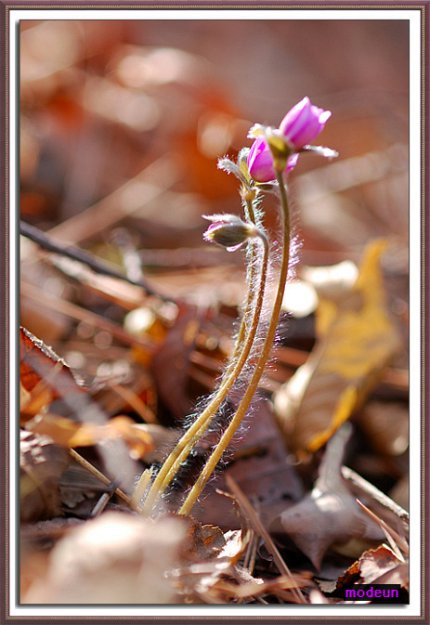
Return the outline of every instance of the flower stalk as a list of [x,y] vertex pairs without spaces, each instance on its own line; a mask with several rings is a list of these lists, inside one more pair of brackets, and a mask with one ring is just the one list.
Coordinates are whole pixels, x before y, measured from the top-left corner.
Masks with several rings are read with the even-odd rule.
[[283,222],[283,235],[282,258],[277,291],[270,322],[261,353],[248,387],[231,422],[225,431],[188,495],[180,509],[178,514],[188,515],[215,469],[223,454],[243,420],[251,403],[268,360],[275,336],[288,274],[290,254],[290,221],[288,201],[285,186],[283,172],[277,172],[276,177],[279,185],[281,201]]
[[[251,378],[234,415],[208,459],[197,480],[187,495],[178,513],[184,515],[189,514],[245,417],[259,385],[274,342],[290,265],[290,218],[285,176],[296,166],[300,153],[313,152],[328,158],[338,156],[336,152],[328,148],[309,145],[323,129],[331,113],[313,105],[306,97],[286,114],[278,128],[265,127],[258,124],[252,128],[249,135],[255,139],[251,149],[245,149],[240,152],[237,164],[225,158],[219,161],[219,167],[229,173],[233,173],[242,182],[241,195],[244,206],[246,222],[233,215],[215,215],[208,218],[212,223],[204,235],[204,239],[223,245],[230,252],[247,245],[248,268],[247,273],[248,290],[244,312],[232,354],[224,372],[220,385],[213,398],[191,426],[184,434],[165,461],[150,487],[142,510],[148,514],[156,508],[159,498],[168,487],[197,442],[202,439],[242,372],[250,358],[260,324],[265,294],[269,262],[269,243],[261,224],[261,218],[256,219],[255,208],[259,196],[264,190],[278,187],[282,220],[282,252],[277,289],[266,334],[261,351],[253,367]],[[257,289],[252,286],[259,270],[260,274]],[[149,478],[145,473],[141,478],[142,484]],[[262,253],[260,257],[259,248],[262,244]]]
[[[268,266],[269,251],[267,238],[262,228],[256,229],[258,238],[263,247],[258,292],[253,312],[253,299],[252,282],[249,283],[245,310],[236,340],[231,359],[225,371],[221,385],[212,400],[192,425],[184,434],[164,462],[149,491],[143,506],[143,512],[149,513],[157,503],[158,499],[168,487],[175,476],[180,466],[184,462],[195,445],[203,436],[243,370],[253,345],[260,319],[264,297]],[[251,223],[255,224],[255,214],[251,203],[246,207]],[[255,248],[257,241],[250,239],[248,244],[252,246],[251,253],[252,257],[257,255]],[[254,262],[252,262],[251,269],[248,276],[249,280],[253,280],[254,270]],[[248,315],[252,315],[248,330]]]

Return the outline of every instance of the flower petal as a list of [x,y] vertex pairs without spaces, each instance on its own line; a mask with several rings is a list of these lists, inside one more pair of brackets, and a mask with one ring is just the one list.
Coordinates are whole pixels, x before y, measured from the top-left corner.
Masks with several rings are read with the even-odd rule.
[[273,167],[273,156],[263,136],[255,140],[248,155],[247,162],[250,175],[256,182],[267,182],[273,180],[276,176]]
[[296,149],[300,149],[314,140],[324,128],[325,124],[331,115],[331,111],[326,111],[314,105],[312,105],[309,98],[305,97],[288,112],[283,119],[280,125],[280,129],[289,143]]

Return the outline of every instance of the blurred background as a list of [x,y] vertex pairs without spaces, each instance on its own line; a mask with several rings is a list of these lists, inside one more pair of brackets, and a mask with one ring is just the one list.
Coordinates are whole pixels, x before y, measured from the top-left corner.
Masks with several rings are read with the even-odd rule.
[[[288,109],[307,94],[316,105],[334,112],[320,142],[338,150],[341,157],[332,164],[313,156],[303,158],[292,179],[305,260],[312,263],[331,261],[337,253],[358,255],[368,238],[382,234],[393,236],[401,246],[406,243],[408,217],[407,192],[408,88],[408,22],[394,21],[97,21],[22,22],[21,36],[21,217],[46,229],[65,224],[54,232],[71,242],[83,243],[102,236],[106,225],[141,222],[139,246],[145,250],[178,247],[178,231],[186,245],[200,245],[201,214],[213,211],[238,211],[237,183],[216,168],[218,156],[232,155],[251,142],[245,137],[252,122],[277,125]],[[84,232],[63,223],[103,200],[106,222],[85,224]],[[111,197],[127,184],[127,198]]]
[[[226,155],[234,158],[240,148],[251,143],[245,136],[255,121],[276,126],[288,110],[306,95],[315,105],[333,111],[319,142],[339,151],[339,158],[331,162],[313,155],[304,155],[290,178],[294,228],[300,248],[299,279],[303,268],[333,265],[346,260],[358,263],[368,242],[383,236],[390,245],[382,260],[390,311],[403,339],[390,377],[376,399],[391,399],[400,410],[397,430],[372,416],[355,468],[387,490],[400,482],[407,472],[408,209],[408,90],[409,46],[407,21],[233,21],[71,21],[21,21],[20,46],[21,218],[51,235],[57,242],[84,248],[117,266],[131,277],[145,278],[155,290],[172,301],[160,305],[158,318],[138,287],[100,280],[60,258],[47,255],[27,239],[21,241],[22,324],[61,353],[73,368],[100,385],[112,378],[133,392],[135,410],[150,420],[170,423],[180,421],[196,396],[210,389],[228,350],[230,329],[243,295],[243,255],[230,254],[203,243],[202,234],[207,225],[201,214],[241,211],[237,180],[217,169],[217,158]],[[306,286],[294,296],[295,305],[280,354],[281,368],[270,372],[263,385],[270,393],[277,390],[305,360],[315,341],[314,315],[316,303]],[[180,334],[197,315],[176,305],[179,300],[208,309],[216,307],[219,315],[202,319],[191,344]],[[99,399],[109,416],[124,410],[124,397],[108,395]],[[161,344],[171,324],[176,323],[163,356],[153,359],[154,345]],[[336,280],[351,283],[351,265],[346,265]],[[267,226],[275,225],[275,213],[268,199]],[[403,504],[407,506],[407,482],[404,478]],[[165,371],[171,366],[173,379],[167,381]],[[368,434],[377,421],[380,431]],[[175,370],[176,357],[183,360]]]

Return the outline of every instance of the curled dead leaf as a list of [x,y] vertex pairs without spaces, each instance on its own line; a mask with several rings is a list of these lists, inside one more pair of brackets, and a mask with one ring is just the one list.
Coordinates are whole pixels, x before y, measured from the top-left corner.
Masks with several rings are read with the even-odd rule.
[[384,583],[401,584],[402,588],[408,588],[409,584],[408,565],[398,559],[393,551],[386,545],[381,545],[374,549],[370,549],[365,551],[356,562],[355,562],[346,570],[345,574],[338,579],[336,589],[338,590],[344,587],[349,587],[355,583],[367,584],[376,583]]
[[193,601],[199,600],[208,603],[223,603],[227,600],[224,587],[226,580],[240,576],[241,569],[237,564],[244,553],[249,541],[249,533],[238,530],[233,530],[223,533],[217,526],[209,525],[202,525],[194,521],[190,528],[188,535],[191,540],[191,550],[189,546],[183,558],[189,563],[171,572],[172,578],[184,597]]

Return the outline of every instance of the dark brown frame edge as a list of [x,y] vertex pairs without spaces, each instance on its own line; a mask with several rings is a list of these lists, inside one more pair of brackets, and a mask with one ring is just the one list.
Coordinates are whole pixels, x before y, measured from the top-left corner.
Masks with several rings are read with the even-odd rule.
[[421,267],[421,286],[422,302],[421,315],[422,349],[421,361],[422,365],[421,381],[422,403],[421,413],[422,433],[421,520],[423,557],[421,570],[422,594],[420,616],[404,618],[399,610],[398,620],[425,625],[430,625],[430,603],[427,594],[429,587],[427,570],[430,564],[430,542],[429,538],[430,498],[426,497],[426,478],[430,477],[430,456],[428,452],[430,419],[430,391],[426,384],[426,375],[429,371],[430,295],[428,272],[430,265],[430,186],[429,182],[430,150],[430,24],[430,0],[367,0],[356,2],[352,0],[303,0],[294,2],[287,0],[198,0],[194,2],[167,0],[152,2],[148,0],[115,1],[85,0],[56,0],[50,1],[0,0],[0,40],[3,44],[0,56],[0,81],[1,115],[0,136],[6,149],[0,151],[0,169],[4,192],[4,202],[1,206],[0,218],[0,362],[4,373],[0,378],[0,403],[5,421],[5,427],[0,427],[0,451],[3,462],[0,461],[0,519],[1,529],[0,598],[0,624],[30,625],[34,623],[90,623],[97,625],[120,622],[130,624],[145,623],[186,625],[190,623],[213,625],[220,623],[242,624],[252,622],[262,625],[277,623],[308,625],[318,622],[346,624],[358,622],[374,625],[393,622],[392,617],[309,616],[304,617],[252,616],[237,617],[215,616],[217,607],[212,607],[215,615],[206,617],[197,616],[179,617],[153,616],[130,617],[124,616],[47,617],[12,617],[9,613],[9,542],[9,458],[8,435],[10,425],[9,382],[10,378],[8,344],[9,333],[16,330],[13,320],[9,319],[10,262],[9,247],[9,181],[8,177],[9,153],[8,77],[9,44],[8,17],[10,9],[23,9],[27,8],[50,9],[178,9],[184,10],[221,8],[230,9],[338,9],[416,9],[421,11],[422,20],[421,81],[422,158],[421,173],[422,190],[421,205],[421,247],[423,251]]
[[[0,463],[0,531],[2,563],[0,565],[0,581],[4,596],[8,595],[8,573],[5,562],[9,562],[8,523],[8,509],[9,451],[7,441],[7,433],[9,429],[9,402],[8,398],[9,378],[9,363],[8,340],[10,324],[9,319],[9,265],[10,261],[8,233],[9,229],[9,207],[8,162],[9,145],[8,134],[8,83],[6,69],[7,65],[9,36],[6,27],[6,6],[0,1],[0,41],[2,45],[0,56],[0,109],[1,115],[0,138],[6,149],[0,149],[0,179],[4,189],[3,196],[4,202],[0,203],[0,242],[2,253],[0,253],[0,396],[1,408],[5,421],[4,427],[0,427],[0,452],[4,461]],[[3,617],[7,601],[1,601],[1,613]]]

